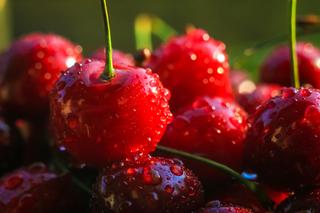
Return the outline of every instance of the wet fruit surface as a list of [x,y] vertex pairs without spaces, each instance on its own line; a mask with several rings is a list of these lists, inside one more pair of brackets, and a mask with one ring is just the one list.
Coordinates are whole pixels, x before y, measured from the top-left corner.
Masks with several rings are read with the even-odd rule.
[[149,212],[159,213],[165,212],[169,213],[182,212],[191,212],[202,206],[202,198],[203,194],[201,184],[193,173],[185,167],[181,161],[173,159],[159,158],[150,158],[139,161],[118,163],[106,168],[100,175],[94,187],[93,197],[92,201],[93,212],[122,212],[129,213],[142,212],[140,213]]
[[[238,105],[227,99],[217,98],[202,97],[193,102],[190,106],[176,115],[173,121],[168,127],[161,143],[163,145],[203,156],[216,161],[227,165],[236,170],[240,170],[242,165],[243,149],[243,141],[245,137],[247,126],[246,120],[247,116],[245,112]],[[202,178],[208,179],[212,182],[215,175],[215,171],[203,165],[199,165],[194,163],[189,166]]]
[[212,201],[208,203],[206,207],[196,212],[199,213],[253,213],[254,211],[250,209],[229,203],[230,204],[223,203],[219,201]]
[[0,179],[0,212],[20,213],[43,212],[67,212],[73,210],[73,205],[77,203],[74,199],[78,197],[71,196],[70,189],[71,184],[70,179],[66,176],[61,176],[61,177],[54,173],[49,171],[43,163],[36,163],[27,167],[16,170],[6,175]]
[[77,160],[94,166],[103,167],[110,161],[120,160],[134,155],[147,154],[154,150],[172,117],[171,113],[169,109],[168,100],[170,95],[168,90],[163,87],[157,75],[152,73],[151,70],[117,65],[115,67],[115,77],[107,81],[100,80],[99,77],[104,68],[104,63],[97,61],[92,61],[88,60],[82,64],[77,64],[64,73],[58,81],[52,93],[51,100],[51,116],[52,124],[58,145],[67,149]]
[[252,114],[256,111],[259,106],[273,97],[274,97],[280,94],[281,86],[273,84],[258,84],[255,89],[251,92],[243,91],[238,94],[236,98],[238,103],[250,114]]
[[[261,67],[260,78],[262,82],[270,83],[274,83],[286,86],[291,86],[292,82],[290,55],[289,56],[290,51],[288,46],[281,46],[274,50],[267,58]],[[320,78],[318,77],[320,73],[320,50],[309,43],[301,42],[297,44],[297,53],[299,68],[299,72],[301,83],[305,84],[309,84],[316,88],[320,88]]]
[[319,140],[320,132],[319,124],[320,116],[320,94],[319,90],[302,88],[298,90],[293,88],[285,88],[280,95],[263,104],[251,119],[251,127],[248,131],[245,147],[245,160],[246,168],[253,170],[257,173],[259,179],[274,186],[294,188],[303,185],[319,183],[319,178],[320,170],[319,166],[320,160],[319,156],[320,154]]
[[[132,56],[129,54],[124,53],[118,50],[113,50],[112,53],[113,59],[113,63],[118,64],[122,64],[134,66],[135,64],[133,56]],[[96,59],[98,60],[105,61],[106,59],[106,53],[104,48],[100,49],[99,49],[91,55],[92,59]]]
[[279,213],[303,212],[319,212],[320,210],[320,190],[317,186],[313,188],[303,189],[299,190],[296,194],[288,198],[278,206],[276,212]]
[[49,93],[61,72],[71,66],[82,58],[81,53],[81,48],[73,44],[69,41],[59,36],[51,34],[35,34],[37,33],[25,36],[14,42],[8,50],[4,54],[0,68],[0,72],[4,75],[1,87],[1,103],[10,116],[17,117],[36,117],[43,116],[44,113],[48,113],[48,99]]
[[208,95],[211,96],[230,97],[232,92],[232,91],[229,79],[229,67],[228,58],[225,51],[225,44],[219,41],[213,39],[203,30],[192,30],[183,36],[170,39],[169,41],[154,52],[148,65],[154,72],[158,73],[162,82],[172,93],[172,98],[170,104],[171,108],[174,112],[181,107],[191,103],[198,96]]

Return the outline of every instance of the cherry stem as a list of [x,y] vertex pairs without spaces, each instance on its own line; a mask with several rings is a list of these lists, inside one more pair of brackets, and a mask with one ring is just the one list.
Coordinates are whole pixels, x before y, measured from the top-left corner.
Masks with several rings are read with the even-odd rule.
[[256,183],[248,180],[243,177],[242,175],[225,165],[221,164],[217,162],[200,156],[189,153],[159,145],[158,144],[157,149],[160,151],[173,155],[185,158],[205,164],[212,168],[213,168],[222,172],[229,176],[230,176],[238,181],[255,194],[263,206],[268,210],[272,210],[274,206],[274,203]]
[[56,168],[57,169],[66,174],[70,174],[71,178],[73,183],[85,192],[90,195],[91,195],[91,191],[83,182],[73,175],[65,165],[57,159],[55,157],[52,162],[53,164]]
[[109,19],[107,4],[106,0],[101,0],[101,4],[103,17],[104,23],[105,33],[106,39],[105,37],[106,47],[106,63],[105,68],[103,73],[101,74],[100,79],[105,80],[110,80],[113,76],[114,78],[114,72],[112,55],[112,48],[111,33]]
[[297,0],[290,0],[290,40],[291,60],[291,65],[293,77],[293,83],[296,88],[299,88],[300,86],[299,76],[298,63],[296,48],[297,39],[296,38],[296,24],[297,4]]
[[166,42],[169,38],[177,34],[178,34],[176,30],[160,18],[155,16],[153,16],[146,14],[140,14],[135,20],[135,32],[136,46],[137,50],[147,48],[151,50],[152,50],[153,46],[152,41],[152,35],[154,35],[159,38],[162,42]]
[[152,42],[152,22],[151,17],[145,14],[141,14],[135,19],[134,26],[135,33],[136,49],[138,50],[142,49],[147,48],[151,51],[153,47]]

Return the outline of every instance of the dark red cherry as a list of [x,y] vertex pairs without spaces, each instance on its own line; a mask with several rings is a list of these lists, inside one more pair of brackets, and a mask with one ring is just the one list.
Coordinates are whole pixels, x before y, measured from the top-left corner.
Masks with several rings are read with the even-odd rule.
[[206,31],[198,29],[189,31],[186,35],[178,37],[171,38],[168,42],[164,44],[157,50],[153,54],[148,65],[154,72],[158,73],[162,82],[172,93],[172,98],[170,104],[171,107],[174,112],[178,109],[192,103],[196,97],[206,95],[211,96],[230,97],[232,92],[229,76],[229,68],[228,57],[225,51],[226,48],[224,43],[211,38]]
[[254,90],[252,91],[243,91],[239,93],[236,97],[237,102],[250,114],[253,114],[259,106],[273,97],[278,96],[282,87],[278,85],[272,84],[258,84]]
[[289,197],[278,206],[276,210],[277,213],[281,213],[302,212],[320,212],[320,188],[318,187],[312,187],[314,188],[302,189],[301,189],[295,193],[295,194]]
[[[235,103],[227,99],[216,97],[217,98],[201,97],[196,100],[188,107],[177,114],[172,122],[168,127],[161,143],[166,146],[203,156],[224,164],[238,171],[242,168],[243,148],[243,141],[245,137],[247,126],[246,120],[248,115]],[[190,167],[200,176],[202,180],[208,180],[213,183],[216,173],[216,172],[206,166],[191,162]]]
[[49,110],[48,104],[49,94],[55,82],[59,78],[61,72],[71,66],[82,58],[81,53],[81,48],[62,37],[51,34],[42,34],[36,33],[25,36],[14,42],[4,55],[3,63],[0,67],[0,73],[4,74],[3,80],[1,84],[1,92],[0,101],[3,105],[5,110],[10,117],[43,117]]
[[[113,59],[113,63],[118,64],[122,64],[134,66],[135,64],[134,57],[129,54],[124,53],[118,50],[113,50],[112,53]],[[106,59],[106,52],[105,48],[100,48],[102,49],[99,49],[95,52],[92,54],[91,58],[103,61],[107,60]]]
[[[262,82],[269,83],[273,83],[288,86],[292,85],[292,80],[290,56],[290,50],[288,46],[280,46],[271,53],[265,60],[261,68],[260,74],[260,78]],[[307,84],[311,85],[316,88],[320,88],[320,80],[319,76],[320,72],[320,50],[309,43],[301,42],[297,44],[297,55],[298,59],[300,80],[303,84]]]
[[245,164],[247,169],[252,170],[257,173],[260,180],[273,186],[294,188],[303,185],[307,185],[319,183],[320,171],[319,162],[320,148],[319,144],[320,140],[320,94],[319,90],[313,89],[302,88],[298,90],[293,88],[285,88],[280,95],[271,99],[260,107],[251,119],[245,145]]
[[71,179],[67,176],[60,176],[53,172],[48,171],[47,167],[41,163],[36,163],[29,166],[14,171],[6,175],[0,179],[0,212],[16,213],[49,212],[69,212],[76,209],[79,204],[77,201],[77,197],[75,193],[77,190],[72,187]]
[[117,164],[106,168],[99,176],[93,190],[92,207],[94,212],[137,213],[135,212],[147,213],[154,212],[152,213],[168,212],[166,213],[191,212],[202,206],[203,193],[201,184],[197,178],[190,170],[185,167],[181,161],[174,159],[160,158],[151,158],[142,160],[117,163]]
[[147,154],[155,149],[172,117],[171,113],[169,109],[168,100],[170,95],[168,90],[163,87],[157,75],[148,70],[122,65],[115,65],[115,76],[109,80],[101,80],[99,77],[104,70],[105,64],[100,61],[91,61],[89,60],[81,64],[77,64],[69,69],[61,76],[52,92],[51,99],[51,118],[53,128],[58,145],[68,150],[78,161],[99,167],[103,167],[110,161],[120,160],[134,155]]
[[223,203],[219,201],[215,200],[217,201],[212,201],[207,204],[206,207],[201,209],[196,212],[199,213],[254,213],[254,211],[248,208],[243,207],[233,204],[227,203]]

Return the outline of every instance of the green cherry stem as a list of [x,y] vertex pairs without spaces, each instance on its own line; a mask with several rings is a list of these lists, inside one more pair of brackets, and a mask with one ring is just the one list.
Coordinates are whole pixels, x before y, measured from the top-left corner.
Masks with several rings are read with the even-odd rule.
[[162,42],[166,42],[169,38],[178,34],[178,32],[172,27],[170,25],[160,18],[155,16],[153,16],[152,21],[152,30],[153,34],[160,38]]
[[108,80],[114,77],[114,72],[112,55],[112,49],[111,32],[110,27],[108,10],[107,5],[107,0],[101,0],[102,13],[103,15],[104,24],[106,40],[106,63],[105,68],[103,73],[101,74],[100,79],[104,80]]
[[142,14],[138,16],[137,16],[134,23],[135,36],[136,48],[138,50],[142,49],[147,48],[151,51],[153,47],[152,42],[152,20],[150,16],[146,14]]
[[270,200],[270,199],[258,185],[254,182],[248,180],[243,177],[239,173],[228,167],[227,166],[214,161],[203,157],[178,150],[158,145],[157,150],[176,156],[177,156],[185,158],[205,164],[214,169],[218,170],[235,179],[255,194],[263,206],[268,210],[272,210],[274,206],[274,202]]
[[293,77],[293,83],[296,88],[299,88],[300,86],[299,76],[298,63],[296,48],[297,39],[296,38],[296,22],[297,4],[297,0],[290,0],[290,40],[291,60],[291,65]]

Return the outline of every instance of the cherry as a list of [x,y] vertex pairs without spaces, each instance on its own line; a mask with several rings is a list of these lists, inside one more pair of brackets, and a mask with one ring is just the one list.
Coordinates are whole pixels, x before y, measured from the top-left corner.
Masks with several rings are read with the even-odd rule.
[[[271,53],[266,59],[263,64],[261,68],[260,74],[260,78],[262,82],[270,83],[274,83],[286,86],[290,86],[292,81],[291,69],[290,54],[290,50],[288,46],[280,46]],[[299,71],[300,79],[303,84],[309,84],[316,88],[320,88],[320,79],[318,77],[320,70],[320,50],[312,45],[311,43],[301,42],[297,44],[297,54],[299,66]]]
[[273,84],[258,84],[254,90],[250,92],[248,91],[243,91],[239,93],[236,97],[237,101],[249,114],[253,114],[259,106],[273,97],[279,94],[281,89],[281,86]]
[[[135,64],[134,58],[129,54],[124,53],[118,50],[113,50],[113,62],[116,64],[122,64],[134,66]],[[105,61],[106,59],[106,52],[105,48],[100,48],[102,49],[99,49],[91,55],[92,59],[95,59]]]
[[312,187],[314,188],[302,189],[298,191],[293,195],[289,197],[278,206],[276,210],[277,213],[301,212],[319,212],[320,210],[320,188],[318,187]]
[[151,57],[149,64],[147,66],[160,75],[160,78],[163,83],[172,93],[172,98],[170,103],[171,109],[175,112],[180,108],[190,103],[198,96],[206,95],[211,96],[230,97],[232,92],[229,77],[229,68],[228,57],[225,52],[225,44],[211,38],[206,31],[198,29],[189,31],[186,35],[171,38],[168,42],[155,51]]
[[2,90],[0,100],[9,116],[18,117],[23,117],[32,118],[42,116],[48,112],[48,99],[49,93],[58,77],[62,71],[71,66],[82,58],[80,46],[75,45],[61,36],[50,34],[33,33],[25,36],[14,42],[8,50],[4,54],[0,68],[0,72],[4,75],[1,87]]
[[77,64],[66,71],[57,82],[51,96],[51,118],[57,143],[65,148],[78,160],[95,166],[102,167],[106,165],[109,161],[120,160],[135,154],[146,154],[154,150],[161,138],[167,125],[171,119],[171,115],[168,104],[169,92],[163,87],[156,74],[154,74],[149,70],[121,65],[114,65],[115,77],[106,81],[99,79],[105,65],[103,62],[88,60],[81,64]]
[[219,201],[215,200],[208,203],[205,208],[200,209],[197,213],[252,213],[255,212],[251,209],[228,203],[223,203]]
[[185,167],[181,161],[174,159],[169,159],[160,157],[156,158],[150,157],[142,160],[120,162],[104,169],[98,178],[93,190],[93,197],[92,201],[93,212],[124,212],[128,213],[141,212],[152,212],[156,213],[161,212],[190,212],[199,208],[202,204],[203,193],[201,184],[197,178],[190,170]]
[[247,169],[252,170],[257,173],[260,180],[273,186],[280,187],[296,188],[300,185],[306,185],[319,183],[320,168],[318,166],[320,162],[319,156],[320,152],[320,147],[318,146],[320,133],[319,123],[320,115],[320,92],[315,89],[300,88],[302,89],[285,88],[280,95],[273,98],[262,105],[256,112],[252,118],[245,143],[245,165]]
[[[245,137],[247,127],[246,123],[247,115],[237,104],[227,99],[216,97],[217,98],[201,97],[196,100],[190,105],[176,115],[173,121],[168,127],[161,143],[166,146],[192,153],[200,155],[224,164],[238,171],[242,168],[243,146],[243,141]],[[208,170],[207,166],[200,165],[192,163],[190,166],[204,180],[209,179],[211,183],[215,177],[217,181],[216,171]]]
[[66,212],[74,210],[80,205],[76,201],[77,197],[75,192],[76,190],[72,186],[71,179],[67,176],[60,176],[53,172],[48,171],[47,167],[41,163],[36,163],[26,167],[24,167],[14,171],[6,175],[0,179],[0,212],[13,212],[17,213],[38,212]]
[[246,92],[248,93],[253,91],[256,87],[255,88],[255,83],[250,79],[248,75],[245,71],[233,70],[230,73],[230,80],[232,87],[233,92],[236,97],[240,94]]

